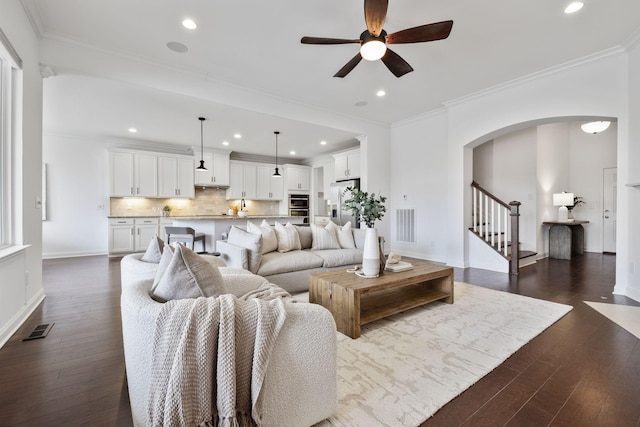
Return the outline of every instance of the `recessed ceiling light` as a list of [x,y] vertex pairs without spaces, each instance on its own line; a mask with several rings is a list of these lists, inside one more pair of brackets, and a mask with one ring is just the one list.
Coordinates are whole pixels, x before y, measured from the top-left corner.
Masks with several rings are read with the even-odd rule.
[[290,151],[289,153],[290,155],[294,155],[297,153],[294,151]]
[[584,5],[584,3],[579,1],[575,1],[571,3],[565,8],[564,13],[569,14],[574,13],[580,10]]
[[325,145],[328,143],[325,141],[321,141],[320,143],[321,145]]
[[378,90],[376,94],[379,97],[384,97],[386,94],[387,93],[383,90]]
[[187,18],[182,21],[182,25],[186,28],[188,29],[193,30],[197,28],[197,24],[191,19]]
[[136,133],[138,132],[136,128],[130,128],[127,130],[131,133]]
[[232,136],[236,139],[238,139],[242,138],[242,135],[238,133],[237,133]]
[[223,140],[222,145],[228,146],[229,144],[229,142],[228,141],[224,141]]
[[174,52],[179,53],[184,53],[188,51],[188,47],[185,45],[181,43],[173,41],[167,43],[167,47]]

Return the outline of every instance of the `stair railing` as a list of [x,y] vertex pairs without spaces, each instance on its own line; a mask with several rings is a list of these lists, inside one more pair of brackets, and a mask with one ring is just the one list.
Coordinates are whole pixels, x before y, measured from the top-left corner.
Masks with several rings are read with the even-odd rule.
[[[509,266],[510,274],[518,274],[519,268],[519,210],[520,202],[512,202],[508,204],[495,196],[474,181],[472,185],[472,216],[474,233],[510,261]],[[512,254],[507,253],[510,245]]]

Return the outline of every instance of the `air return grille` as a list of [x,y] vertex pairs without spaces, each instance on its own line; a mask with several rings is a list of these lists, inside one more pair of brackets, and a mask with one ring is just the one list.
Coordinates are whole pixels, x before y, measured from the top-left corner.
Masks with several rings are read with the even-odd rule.
[[27,337],[23,339],[23,341],[32,340],[46,337],[46,336],[49,332],[54,324],[55,323],[51,323],[49,324],[43,324],[36,326],[34,330]]
[[415,209],[396,209],[396,238],[397,242],[408,243],[415,243]]

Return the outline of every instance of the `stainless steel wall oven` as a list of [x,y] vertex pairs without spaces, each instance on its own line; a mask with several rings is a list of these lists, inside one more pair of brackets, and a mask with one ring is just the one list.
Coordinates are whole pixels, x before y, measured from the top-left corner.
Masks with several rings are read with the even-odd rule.
[[289,215],[293,217],[303,217],[303,223],[309,223],[309,214],[310,210],[309,199],[309,194],[289,194]]

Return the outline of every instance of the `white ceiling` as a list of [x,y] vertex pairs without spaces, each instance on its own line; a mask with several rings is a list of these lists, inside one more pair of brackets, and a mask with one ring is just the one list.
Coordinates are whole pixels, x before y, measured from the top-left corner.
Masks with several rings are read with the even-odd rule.
[[[586,6],[576,14],[566,15],[562,12],[568,1],[548,0],[517,1],[507,0],[464,1],[460,0],[391,0],[384,29],[389,33],[422,24],[451,19],[455,22],[448,40],[392,46],[416,71],[397,79],[379,62],[362,61],[344,80],[331,76],[357,53],[358,44],[326,46],[302,45],[299,40],[303,35],[356,39],[365,28],[362,0],[306,0],[234,1],[226,2],[198,0],[22,0],[41,39],[76,48],[111,54],[111,58],[135,58],[160,67],[201,77],[203,82],[235,86],[296,106],[310,107],[326,112],[387,125],[434,110],[459,97],[612,48],[619,48],[635,38],[640,27],[640,3],[636,0],[583,0]],[[106,76],[104,64],[95,64],[95,73],[85,67],[81,71],[73,69],[73,60],[48,58],[57,76],[45,80],[44,131],[195,145],[200,141],[198,116],[205,116],[205,145],[223,148],[220,141],[228,138],[234,151],[272,155],[274,147],[273,130],[281,130],[280,148],[283,153],[295,148],[298,158],[307,158],[355,144],[357,133],[211,102],[207,97],[187,96],[176,89],[180,82],[164,88],[145,83],[147,76],[130,69],[128,79]],[[172,40],[188,45],[188,53],[173,53],[165,45]],[[186,17],[192,18],[200,25],[196,31],[185,30],[180,23]],[[135,136],[126,131],[132,125],[141,131]],[[240,141],[230,138],[235,131],[244,135]],[[385,98],[375,97],[378,89],[386,90]],[[354,106],[359,102],[368,102],[367,106]],[[320,140],[329,142],[321,147]]]

